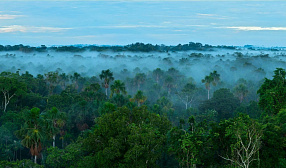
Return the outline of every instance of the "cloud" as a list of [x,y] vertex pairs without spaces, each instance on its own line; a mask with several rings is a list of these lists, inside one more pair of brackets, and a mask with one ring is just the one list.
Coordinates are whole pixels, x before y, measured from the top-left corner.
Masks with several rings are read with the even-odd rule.
[[187,25],[177,24],[173,24],[170,22],[163,22],[163,24],[159,25],[116,25],[100,26],[93,26],[89,28],[102,28],[117,29],[117,28],[122,29],[139,28],[179,28],[196,27],[205,27],[208,25]]
[[196,15],[201,18],[217,19],[232,19],[228,16],[222,16],[214,14],[202,13],[197,13]]
[[264,27],[248,26],[236,26],[238,27],[232,26],[234,27],[221,27],[224,28],[237,30],[244,31],[286,31],[286,27]]
[[96,26],[96,28],[165,28],[169,26],[154,25],[112,25],[110,26]]
[[49,27],[42,27],[26,26],[16,25],[13,25],[9,26],[4,26],[0,27],[0,33],[4,33],[19,32],[30,32],[34,33],[51,32],[59,32],[65,30],[72,29],[70,28],[65,28]]
[[0,13],[0,20],[3,19],[14,19],[19,17],[23,17],[23,15],[11,15],[5,14],[1,15]]
[[197,15],[202,16],[209,16],[207,17],[217,16],[214,14],[207,14],[197,13]]

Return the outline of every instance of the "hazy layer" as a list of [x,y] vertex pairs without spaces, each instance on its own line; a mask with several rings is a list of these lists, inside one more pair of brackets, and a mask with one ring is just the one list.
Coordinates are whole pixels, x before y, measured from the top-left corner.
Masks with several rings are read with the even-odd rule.
[[[212,71],[217,70],[221,75],[222,80],[225,81],[233,82],[240,78],[245,78],[250,80],[261,79],[265,77],[271,77],[275,68],[280,67],[285,68],[286,64],[286,51],[263,51],[241,50],[214,50],[216,51],[201,52],[197,51],[160,53],[158,52],[149,53],[131,52],[120,52],[116,53],[112,52],[84,52],[80,53],[60,52],[49,51],[41,53],[41,52],[28,53],[18,52],[0,52],[0,71],[7,71],[16,72],[19,68],[21,74],[28,70],[32,75],[44,74],[50,71],[57,71],[61,73],[74,74],[72,73],[77,72],[84,76],[98,76],[102,70],[109,69],[114,72],[115,77],[121,78],[122,74],[122,70],[126,69],[130,72],[130,76],[134,76],[136,73],[141,72],[148,73],[157,68],[167,71],[168,69],[173,67],[181,72],[187,77],[192,77],[198,82]],[[243,53],[242,57],[238,52]],[[137,66],[138,68],[134,70]]]

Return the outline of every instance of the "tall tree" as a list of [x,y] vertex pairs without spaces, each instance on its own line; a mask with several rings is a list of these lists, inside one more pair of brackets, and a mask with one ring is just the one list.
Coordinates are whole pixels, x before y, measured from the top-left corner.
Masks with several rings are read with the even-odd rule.
[[38,108],[32,108],[31,110],[27,111],[24,118],[25,118],[25,122],[21,129],[17,131],[16,132],[17,137],[22,140],[21,142],[23,146],[24,146],[30,149],[30,152],[33,157],[34,155],[34,162],[37,163],[37,157],[40,153],[42,149],[42,144],[44,139],[45,133],[44,120],[41,114],[40,113],[40,109]]
[[108,96],[107,89],[109,88],[109,84],[111,80],[112,81],[114,80],[113,73],[108,69],[106,70],[102,70],[101,74],[99,76],[101,80],[105,80],[104,81],[103,85],[105,89],[106,97]]
[[137,106],[140,107],[142,103],[143,104],[147,99],[146,95],[145,97],[143,93],[143,92],[139,90],[140,91],[136,91],[138,92],[134,95],[134,97],[129,100],[132,102],[137,102]]
[[153,71],[153,75],[155,79],[157,84],[159,84],[159,82],[162,77],[164,73],[160,68],[158,68]]
[[214,79],[213,77],[209,75],[210,76],[206,76],[204,77],[206,78],[202,79],[202,83],[205,83],[205,86],[208,92],[208,101],[210,99],[210,95],[211,83],[213,83]]
[[168,91],[168,95],[170,95],[172,88],[176,87],[175,86],[175,83],[174,78],[170,77],[172,76],[167,76],[165,80],[164,85],[167,87]]
[[240,102],[241,104],[242,102],[246,96],[248,92],[248,91],[247,87],[243,84],[241,84],[237,85],[234,89],[234,94],[239,98]]
[[217,73],[217,71],[214,71],[210,73],[210,75],[213,79],[213,85],[216,86],[220,80],[220,74]]
[[137,73],[134,79],[135,85],[136,83],[138,88],[136,89],[140,90],[141,83],[142,85],[144,83],[146,79],[146,75],[143,73]]
[[286,107],[286,77],[285,79],[286,75],[285,69],[279,68],[278,68],[274,71],[274,75],[272,80],[265,78],[265,80],[257,92],[258,93],[260,98],[259,101],[259,106],[269,115],[273,115],[277,114],[280,110]]
[[113,84],[111,86],[111,97],[112,97],[114,93],[119,95],[119,94],[123,93],[121,94],[126,94],[126,91],[124,82],[122,82],[119,80],[115,80]]
[[259,157],[258,153],[261,146],[262,129],[262,125],[260,124],[256,121],[245,115],[242,115],[230,121],[233,123],[225,130],[226,134],[225,136],[229,136],[233,137],[234,141],[234,143],[230,146],[229,147],[231,152],[231,156],[221,156],[222,158],[235,164],[236,166],[244,168],[249,168],[253,163],[255,161],[259,159]]
[[191,104],[194,100],[194,97],[196,93],[196,86],[192,83],[187,83],[181,91],[182,92],[178,92],[177,95],[178,95],[180,99],[185,105],[186,111],[188,108],[189,103],[191,106]]
[[44,116],[45,121],[47,129],[46,131],[49,133],[53,140],[53,147],[55,147],[56,135],[60,133],[60,129],[65,125],[66,121],[66,114],[62,112],[60,112],[57,108],[53,107],[53,108],[45,113]]
[[46,74],[45,75],[47,83],[49,86],[49,95],[52,95],[55,88],[59,82],[59,77],[58,72],[49,72]]
[[24,94],[27,89],[27,87],[25,83],[20,82],[16,79],[15,78],[3,77],[1,75],[0,80],[0,91],[1,91],[3,95],[3,99],[4,99],[2,104],[4,105],[3,110],[5,113],[7,108],[7,107],[11,100],[13,98],[20,95]]

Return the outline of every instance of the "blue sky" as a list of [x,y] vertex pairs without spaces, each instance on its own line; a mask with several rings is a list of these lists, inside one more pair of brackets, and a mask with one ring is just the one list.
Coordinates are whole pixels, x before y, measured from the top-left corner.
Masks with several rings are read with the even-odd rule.
[[37,46],[42,44],[49,45],[94,44],[105,45],[123,45],[138,42],[172,45],[187,43],[191,41],[205,44],[220,45],[241,45],[250,44],[262,46],[286,46],[286,2],[280,1],[173,1],[145,1],[141,0],[129,1],[69,1],[65,0],[59,1],[14,1],[2,0],[0,3],[0,44],[21,44]]

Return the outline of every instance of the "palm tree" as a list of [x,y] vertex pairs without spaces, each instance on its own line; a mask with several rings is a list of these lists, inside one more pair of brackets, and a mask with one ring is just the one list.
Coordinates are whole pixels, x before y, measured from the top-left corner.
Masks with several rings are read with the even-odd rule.
[[129,100],[132,102],[137,102],[137,106],[140,107],[142,103],[143,104],[147,99],[147,97],[143,95],[143,92],[139,90],[140,91],[136,91],[138,92],[134,95],[134,97]]
[[214,72],[210,73],[210,75],[213,79],[213,82],[212,82],[214,86],[216,86],[220,80],[220,74],[217,73],[217,71],[212,71]]
[[60,134],[60,128],[62,128],[65,124],[66,120],[66,116],[65,113],[59,111],[57,108],[54,107],[50,110],[46,112],[44,116],[47,129],[47,130],[51,137],[52,135],[53,143],[53,147],[55,147],[55,142],[56,136],[59,132]]
[[66,83],[70,81],[69,80],[68,75],[67,75],[64,73],[63,73],[59,75],[60,80],[60,84],[63,91],[66,87]]
[[119,80],[115,80],[113,84],[112,86],[111,84],[111,97],[112,97],[114,93],[118,94],[118,95],[122,93],[125,94],[126,94],[126,90],[124,82],[122,82]]
[[34,160],[35,164],[37,161],[37,157],[41,151],[42,149],[42,144],[45,133],[44,126],[44,121],[43,119],[41,114],[40,116],[40,109],[38,108],[32,108],[31,110],[27,112],[28,113],[24,116],[25,122],[23,126],[22,126],[20,130],[16,131],[16,136],[20,139],[22,139],[21,144],[22,142],[22,145],[28,148],[30,148],[30,153],[34,156]]
[[213,83],[214,79],[210,74],[209,76],[205,76],[205,77],[206,78],[202,79],[202,83],[205,83],[205,86],[208,91],[208,101],[209,99],[209,95],[211,83]]
[[53,91],[56,86],[59,82],[59,77],[58,72],[47,72],[49,73],[45,74],[46,80],[49,85],[49,95],[53,94]]
[[159,68],[158,68],[153,71],[153,75],[156,79],[156,83],[159,84],[159,81],[162,76],[164,72]]
[[72,76],[70,76],[71,81],[74,83],[74,86],[76,90],[78,90],[78,86],[79,88],[78,83],[78,82],[81,76],[79,73],[75,72]]
[[245,98],[248,93],[247,87],[243,84],[240,84],[238,85],[234,88],[234,92],[237,97],[239,98],[241,104],[244,98]]
[[164,82],[165,85],[168,89],[168,95],[170,95],[171,91],[171,89],[175,87],[174,80],[171,76],[168,76],[165,80],[165,84]]
[[145,82],[146,78],[146,75],[143,73],[137,73],[134,79],[134,81],[137,85],[138,87],[138,91],[140,89],[140,85]]
[[99,76],[101,80],[105,80],[104,81],[103,85],[105,89],[106,96],[107,98],[108,93],[107,95],[107,90],[109,87],[109,82],[114,80],[113,73],[108,69],[106,70],[102,70],[102,72]]

